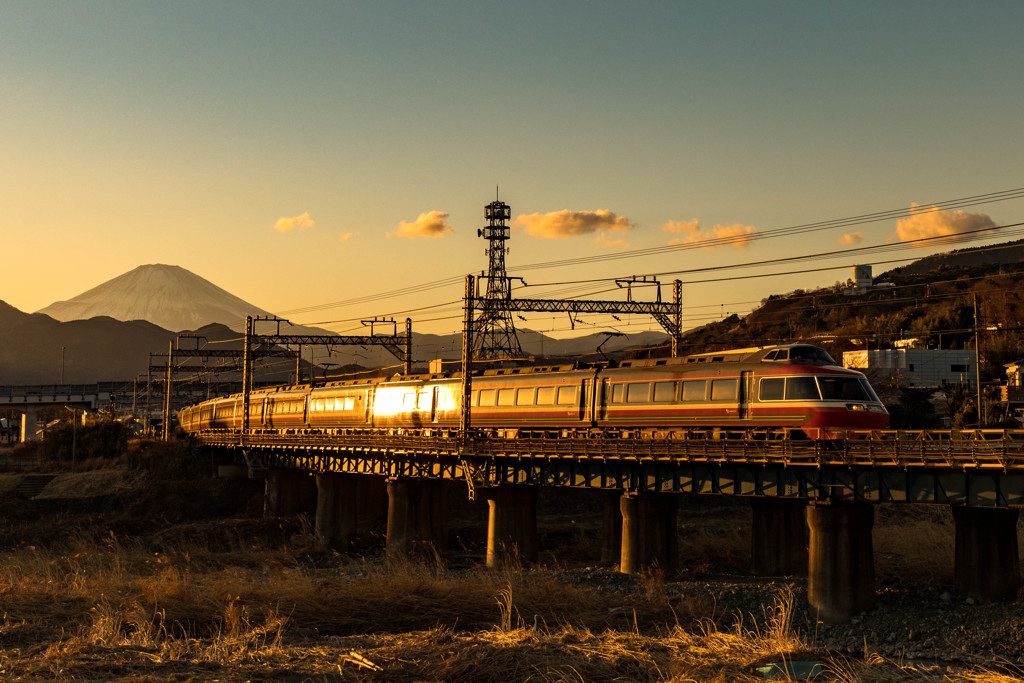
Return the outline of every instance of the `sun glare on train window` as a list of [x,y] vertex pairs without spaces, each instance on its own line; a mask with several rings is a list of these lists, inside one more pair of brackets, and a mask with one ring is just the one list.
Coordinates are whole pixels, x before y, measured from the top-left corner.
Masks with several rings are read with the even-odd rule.
[[711,387],[711,399],[714,401],[729,401],[736,400],[738,393],[738,380],[734,379],[720,379],[716,380],[712,380]]
[[627,385],[626,396],[626,403],[641,403],[649,401],[650,383],[631,383]]
[[494,406],[496,398],[496,390],[492,389],[480,390],[480,400],[479,405],[482,407]]
[[705,379],[698,381],[684,381],[682,384],[682,401],[701,401],[705,399],[706,383]]
[[654,385],[654,402],[671,402],[675,400],[675,394],[676,382],[656,382]]

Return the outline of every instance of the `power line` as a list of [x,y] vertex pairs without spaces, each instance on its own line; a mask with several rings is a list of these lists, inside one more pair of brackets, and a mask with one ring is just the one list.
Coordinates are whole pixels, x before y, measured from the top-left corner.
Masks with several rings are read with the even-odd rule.
[[[893,209],[854,216],[780,228],[738,237],[717,238],[690,243],[677,244],[569,259],[527,264],[509,269],[519,272],[650,256],[668,253],[733,244],[739,240],[751,241],[768,239],[790,235],[829,230],[936,212],[963,208],[969,206],[1024,198],[1024,187],[929,203],[924,207]],[[280,315],[292,315],[375,302],[386,299],[420,293],[460,284],[464,278],[460,275],[378,293],[321,304],[281,311]]]

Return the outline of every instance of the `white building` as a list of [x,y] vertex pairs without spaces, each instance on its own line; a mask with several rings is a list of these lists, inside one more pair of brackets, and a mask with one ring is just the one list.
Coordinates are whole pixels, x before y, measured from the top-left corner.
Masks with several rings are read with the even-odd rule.
[[871,370],[899,376],[901,385],[925,387],[938,387],[948,384],[961,383],[974,386],[976,376],[976,352],[971,350],[922,349],[904,348],[895,349],[853,351],[843,352],[843,363],[845,367],[863,370]]

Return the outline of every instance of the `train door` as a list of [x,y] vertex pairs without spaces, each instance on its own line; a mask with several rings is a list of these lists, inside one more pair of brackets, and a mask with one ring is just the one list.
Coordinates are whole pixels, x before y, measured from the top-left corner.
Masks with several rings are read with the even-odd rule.
[[578,404],[580,420],[590,422],[592,426],[595,423],[595,417],[593,396],[595,392],[593,390],[594,380],[585,379],[581,381],[580,388],[579,404]]
[[430,421],[435,424],[438,420],[438,413],[439,387],[433,386],[431,389],[430,414]]
[[595,400],[595,408],[596,420],[603,420],[607,418],[607,405],[610,394],[610,387],[608,378],[602,378],[599,382],[599,388]]
[[602,392],[604,381],[598,378],[596,372],[593,379],[585,379],[581,381],[580,402],[580,417],[581,421],[589,422],[590,426],[596,427],[601,416]]
[[751,378],[752,373],[749,371],[742,371],[740,377],[737,399],[738,401],[738,410],[737,417],[742,420],[749,418],[749,402]]

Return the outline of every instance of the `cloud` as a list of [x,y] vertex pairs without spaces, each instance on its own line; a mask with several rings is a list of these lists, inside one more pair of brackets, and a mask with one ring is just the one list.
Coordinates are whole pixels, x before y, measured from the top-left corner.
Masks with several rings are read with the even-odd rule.
[[596,237],[596,241],[598,244],[607,248],[616,249],[629,249],[631,244],[621,239],[611,239],[606,232],[599,232]]
[[863,242],[865,238],[863,236],[859,231],[854,233],[848,233],[841,235],[838,239],[839,243],[845,245],[855,245]]
[[436,211],[421,213],[413,222],[400,222],[396,231],[387,233],[388,238],[394,236],[411,238],[424,237],[440,237],[454,229],[447,225],[448,213]]
[[532,236],[549,239],[559,239],[602,232],[612,232],[633,230],[635,226],[625,217],[621,217],[608,210],[584,211],[563,210],[544,214],[537,213],[517,216],[513,224],[524,227],[527,233]]
[[[966,213],[962,211],[954,211],[938,210],[936,206],[922,207],[913,202],[910,207],[910,217],[896,221],[896,236],[901,242],[927,238],[947,236],[951,237],[950,242],[966,241],[967,236],[956,237],[961,234],[995,227],[995,223],[988,215],[981,213]],[[929,248],[933,245],[921,245],[921,248]]]
[[312,227],[316,224],[307,211],[299,215],[291,217],[283,217],[278,219],[274,224],[274,228],[280,232],[287,232],[300,227]]
[[689,221],[667,222],[661,229],[666,232],[685,235],[683,237],[670,240],[669,244],[698,244],[703,242],[716,241],[722,242],[718,244],[709,244],[704,246],[705,249],[710,249],[727,244],[736,249],[748,247],[752,236],[758,232],[754,226],[749,226],[740,224],[726,225],[717,224],[709,230],[702,230],[697,219]]
[[342,233],[338,235],[338,241],[343,242],[347,242],[355,235],[359,233],[348,232],[346,233]]

